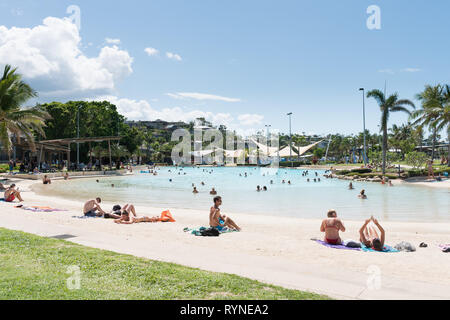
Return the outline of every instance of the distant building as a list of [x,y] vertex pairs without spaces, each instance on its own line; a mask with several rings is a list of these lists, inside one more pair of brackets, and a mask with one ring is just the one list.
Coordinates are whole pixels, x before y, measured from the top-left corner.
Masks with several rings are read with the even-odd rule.
[[184,128],[189,125],[185,123],[180,121],[181,122],[169,122],[161,120],[157,120],[155,121],[126,121],[126,124],[130,126],[131,127],[144,127],[148,129],[169,130],[175,130],[180,128]]

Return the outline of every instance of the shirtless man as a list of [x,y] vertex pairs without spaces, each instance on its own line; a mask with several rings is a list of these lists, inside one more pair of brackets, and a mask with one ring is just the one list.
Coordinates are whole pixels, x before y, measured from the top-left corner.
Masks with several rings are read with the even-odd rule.
[[44,175],[43,179],[43,183],[44,185],[51,184],[51,179],[47,177],[49,176],[45,175]]
[[99,204],[101,203],[101,198],[96,198],[95,200],[91,200],[87,201],[84,205],[83,212],[85,216],[92,217],[99,217],[103,216],[106,212],[101,208]]
[[211,192],[210,190],[210,195],[217,195],[217,190],[216,192],[215,188],[212,188]]
[[21,202],[23,202],[24,201],[21,196],[20,192],[15,188],[16,186],[15,184],[11,184],[9,188],[7,188],[4,194],[5,203],[6,202],[13,202],[15,199],[16,198]]
[[338,217],[337,219],[337,214],[335,210],[329,210],[327,216],[329,217],[323,221],[320,228],[320,231],[325,233],[325,237],[324,242],[334,245],[339,245],[343,243],[339,235],[339,231],[345,232],[345,228],[342,221]]
[[232,220],[228,217],[220,214],[220,208],[219,208],[222,203],[222,197],[218,196],[214,198],[214,205],[210,210],[210,226],[215,228],[221,231],[226,227],[239,231],[241,231],[241,228]]
[[[385,239],[385,231],[379,223],[377,219],[372,216],[371,218],[366,220],[364,224],[359,231],[360,235],[360,240],[366,247],[371,248],[377,251],[382,251],[384,247]],[[371,221],[379,230],[382,236],[379,236],[376,230],[372,225],[368,226]]]

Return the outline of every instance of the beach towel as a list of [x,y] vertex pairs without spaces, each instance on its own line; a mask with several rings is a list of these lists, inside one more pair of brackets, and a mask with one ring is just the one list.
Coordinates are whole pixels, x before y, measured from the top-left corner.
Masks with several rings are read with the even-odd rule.
[[342,245],[333,245],[321,240],[313,239],[311,239],[319,244],[323,245],[323,246],[335,249],[340,249],[349,250],[360,251],[361,249],[362,248],[348,247],[347,246],[340,244]]
[[441,244],[440,243],[439,248],[441,248],[442,251],[446,253],[450,252],[450,244]]
[[66,211],[68,210],[57,209],[49,207],[35,206],[29,206],[31,207],[23,206],[16,206],[16,208],[18,208],[29,211],[36,212],[59,212]]
[[362,251],[367,252],[375,252],[392,253],[397,253],[400,251],[396,249],[387,245],[384,246],[383,251],[378,251],[371,248],[365,247],[367,246],[362,245],[361,247]]
[[[207,227],[201,227],[194,229],[188,228],[184,228],[183,231],[185,232],[189,232],[194,235],[198,236],[202,236],[201,231],[208,229]],[[237,230],[233,230],[225,227],[223,229],[219,231],[220,234],[227,233],[238,232]]]

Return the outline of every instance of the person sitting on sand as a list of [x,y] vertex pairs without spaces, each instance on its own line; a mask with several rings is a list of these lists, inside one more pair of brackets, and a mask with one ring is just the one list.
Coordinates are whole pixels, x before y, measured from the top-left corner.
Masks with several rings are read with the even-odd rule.
[[210,210],[210,226],[217,229],[217,230],[221,231],[226,227],[227,227],[234,230],[241,231],[241,228],[231,219],[225,215],[221,215],[220,212],[220,205],[222,205],[222,199],[219,195],[213,199],[214,203],[214,205]]
[[85,203],[84,205],[83,212],[85,216],[90,217],[99,217],[103,216],[106,212],[100,207],[101,199],[99,197],[94,200],[90,200]]
[[342,241],[339,235],[339,231],[345,232],[345,228],[341,220],[337,218],[337,214],[335,210],[329,210],[327,216],[329,217],[323,221],[320,228],[320,231],[325,233],[324,241],[329,244],[338,245],[342,244]]
[[[371,218],[366,220],[364,224],[359,231],[360,235],[360,241],[367,247],[377,251],[382,251],[384,247],[385,239],[385,231],[379,223],[377,219],[372,216]],[[379,230],[382,236],[379,236],[375,228],[372,225],[368,226],[371,221]]]
[[348,189],[351,190],[355,189],[354,188],[352,182],[350,182],[349,185]]
[[46,175],[44,175],[43,179],[43,183],[44,185],[51,184],[51,179]]
[[16,185],[15,184],[11,184],[9,188],[7,188],[4,194],[5,203],[6,202],[13,202],[15,199],[16,198],[21,202],[23,202],[24,201],[21,196],[20,192],[16,189]]
[[198,194],[199,193],[196,187],[194,186],[193,188],[193,192],[194,194]]
[[70,178],[69,179],[69,174],[67,171],[64,176],[64,180],[69,180]]
[[360,195],[359,193],[358,198],[363,199],[367,199],[367,197],[365,193],[365,192],[364,188],[362,191],[361,189]]
[[217,192],[214,187],[213,187],[211,191],[210,190],[210,195],[217,195]]
[[121,224],[131,224],[136,223],[132,220],[130,220],[130,214],[133,214],[135,218],[137,217],[134,205],[126,204],[122,209],[120,218],[113,221],[116,223]]

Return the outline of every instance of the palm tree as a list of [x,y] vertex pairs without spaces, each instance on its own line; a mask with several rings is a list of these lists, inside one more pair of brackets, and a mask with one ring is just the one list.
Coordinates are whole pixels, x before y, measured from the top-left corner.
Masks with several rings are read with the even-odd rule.
[[409,100],[405,99],[399,99],[397,93],[392,94],[386,99],[385,94],[380,90],[376,89],[368,92],[367,97],[370,98],[374,98],[377,102],[379,106],[382,113],[381,122],[381,129],[383,133],[382,154],[382,173],[385,174],[386,172],[386,158],[388,146],[388,123],[389,117],[391,112],[404,112],[410,115],[412,113],[405,107],[408,106],[415,108],[414,103]]
[[23,109],[20,107],[28,100],[37,96],[37,94],[29,85],[22,81],[22,76],[15,71],[18,69],[12,69],[11,65],[6,65],[4,69],[3,75],[0,79],[0,141],[9,154],[14,146],[10,137],[14,135],[19,142],[23,135],[33,151],[35,151],[34,137],[33,132],[37,133],[42,136],[46,136],[43,129],[45,125],[45,120],[50,118],[50,115],[39,106]]
[[[444,86],[440,85],[433,86],[427,85],[422,93],[417,95],[417,99],[422,102],[422,109],[415,111],[411,117],[417,121],[413,122],[421,128],[425,126],[430,128],[433,132],[432,143],[432,159],[434,159],[436,141],[437,133],[447,127],[447,134],[450,141],[450,129],[449,125],[450,121],[450,88],[448,85]],[[450,156],[450,145],[449,147],[449,158]]]

